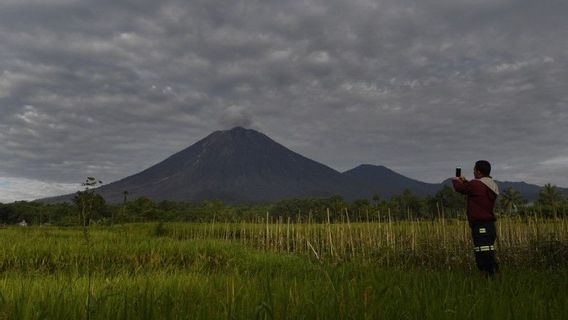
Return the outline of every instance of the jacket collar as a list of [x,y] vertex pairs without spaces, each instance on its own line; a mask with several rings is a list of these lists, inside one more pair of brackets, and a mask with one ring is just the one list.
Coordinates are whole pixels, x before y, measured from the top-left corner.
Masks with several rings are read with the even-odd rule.
[[477,179],[485,185],[497,195],[499,195],[499,188],[495,181],[490,177],[482,177],[484,178]]

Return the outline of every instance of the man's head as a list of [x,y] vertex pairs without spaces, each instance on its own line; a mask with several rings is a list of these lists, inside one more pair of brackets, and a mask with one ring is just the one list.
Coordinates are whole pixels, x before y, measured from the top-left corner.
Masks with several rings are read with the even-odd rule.
[[475,163],[474,170],[474,175],[476,179],[480,179],[481,178],[490,176],[491,170],[491,166],[489,162],[485,160],[480,160]]

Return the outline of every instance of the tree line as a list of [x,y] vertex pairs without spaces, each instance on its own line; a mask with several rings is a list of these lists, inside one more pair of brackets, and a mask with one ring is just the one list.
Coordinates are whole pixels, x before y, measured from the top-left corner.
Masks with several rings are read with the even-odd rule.
[[[20,201],[7,204],[0,204],[0,224],[14,224],[25,220],[28,224],[41,225],[49,224],[64,226],[95,224],[110,225],[110,224],[154,221],[207,222],[215,221],[252,222],[268,218],[296,222],[343,222],[401,220],[407,219],[422,220],[445,218],[465,219],[466,198],[456,192],[451,187],[445,186],[434,195],[421,197],[414,194],[408,189],[390,197],[384,197],[376,193],[369,199],[359,199],[352,201],[347,201],[340,196],[333,196],[325,198],[290,199],[261,204],[227,204],[220,201],[186,202],[163,201],[155,202],[144,196],[127,202],[125,192],[125,201],[121,204],[109,204],[92,189],[78,192],[71,203],[46,204],[37,202]],[[547,184],[540,190],[537,201],[530,204],[524,199],[519,191],[510,187],[502,191],[496,206],[497,215],[538,216],[544,218],[563,218],[568,212],[568,200],[555,185]]]

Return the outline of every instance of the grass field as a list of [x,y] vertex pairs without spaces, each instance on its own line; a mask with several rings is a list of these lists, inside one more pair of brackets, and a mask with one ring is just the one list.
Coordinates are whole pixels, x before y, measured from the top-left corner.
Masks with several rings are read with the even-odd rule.
[[251,223],[166,224],[138,224],[91,228],[86,235],[81,228],[41,227],[0,229],[0,319],[333,319],[337,318],[378,319],[566,319],[568,312],[568,224],[563,220],[501,219],[499,223],[498,257],[504,273],[500,279],[483,280],[475,272],[467,222],[455,220],[367,223],[314,224],[270,219]]

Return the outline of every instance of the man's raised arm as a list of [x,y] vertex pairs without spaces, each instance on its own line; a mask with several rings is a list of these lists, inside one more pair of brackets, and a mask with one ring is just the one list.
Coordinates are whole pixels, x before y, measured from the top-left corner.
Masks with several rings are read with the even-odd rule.
[[472,190],[471,186],[472,185],[466,182],[468,181],[464,179],[466,178],[460,177],[453,177],[452,180],[453,186],[455,190],[456,191],[460,193],[465,195],[470,194]]

